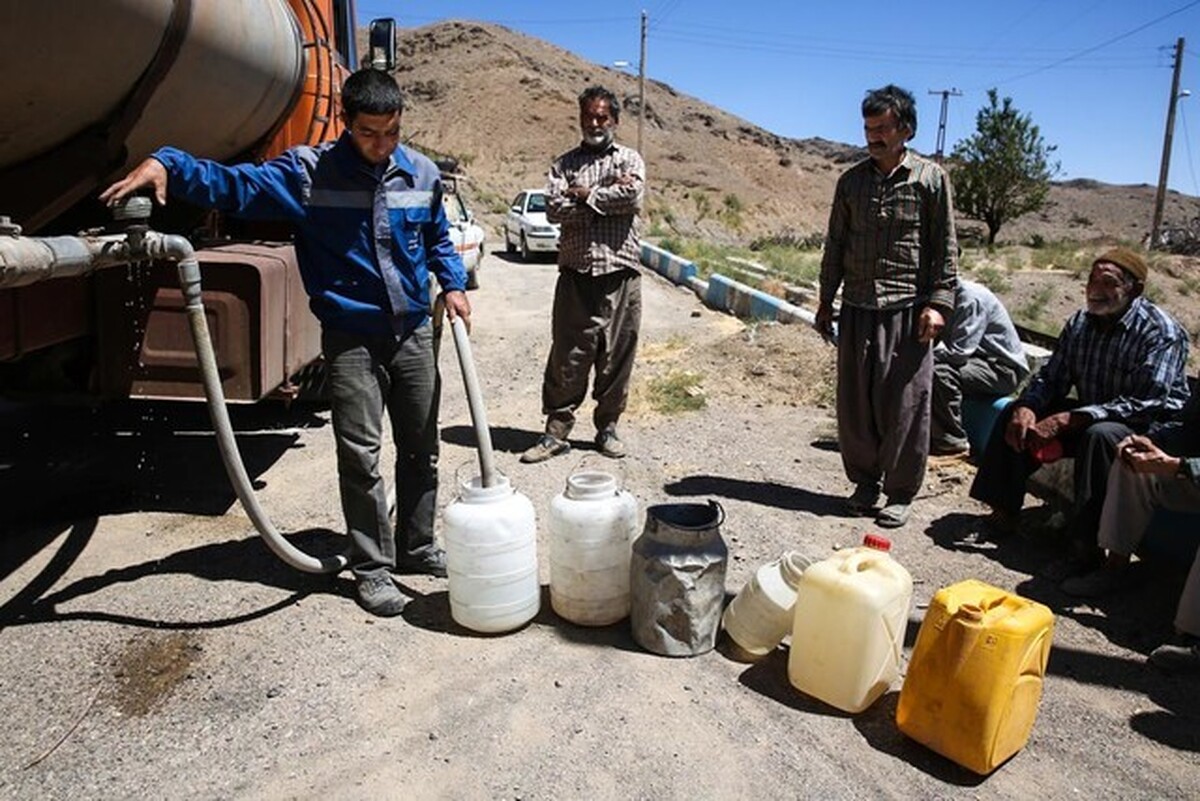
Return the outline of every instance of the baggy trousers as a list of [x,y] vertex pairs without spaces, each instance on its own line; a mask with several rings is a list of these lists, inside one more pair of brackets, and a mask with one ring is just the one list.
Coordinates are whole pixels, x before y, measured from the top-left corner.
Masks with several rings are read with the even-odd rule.
[[[440,379],[434,357],[431,325],[424,324],[399,341],[391,337],[364,337],[333,330],[323,330],[322,343],[327,366],[327,390],[331,406],[342,507],[352,545],[351,568],[358,577],[396,566],[398,538],[401,553],[416,558],[432,549],[436,504],[438,451],[437,415],[440,398]],[[379,469],[382,440],[382,418],[385,408],[390,418],[396,454],[395,474],[397,523],[395,532],[389,519],[386,486]]]
[[[1100,546],[1123,555],[1132,555],[1140,545],[1156,509],[1160,507],[1175,511],[1200,512],[1200,487],[1190,481],[1173,477],[1136,473],[1119,461],[1110,473],[1099,526],[1098,541]],[[1178,630],[1200,637],[1200,552],[1198,552],[1189,571],[1176,612],[1175,626]]]
[[918,493],[924,478],[930,440],[930,403],[933,363],[931,346],[920,342],[916,331],[919,309],[873,310],[842,306],[839,324],[837,409],[839,443],[846,476],[855,484],[880,484],[891,502],[909,502]]
[[[1116,446],[1123,438],[1137,432],[1122,422],[1101,421],[1060,436],[1065,456],[1074,457],[1073,476],[1073,517],[1070,530],[1071,543],[1081,552],[1095,549],[1096,534],[1110,471],[1116,458]],[[1017,405],[1011,403],[997,419],[970,490],[970,496],[1010,516],[1015,516],[1023,506],[1028,478],[1040,465],[1027,451],[1016,452],[1004,440],[1005,431]],[[1055,412],[1069,410],[1070,406],[1060,402],[1038,418]]]
[[962,417],[962,406],[964,395],[1005,396],[1013,392],[1019,383],[1016,371],[1011,366],[973,355],[961,366],[943,362],[935,362],[933,370],[931,413],[931,442],[934,448],[948,450],[967,447],[968,439]]
[[547,416],[545,432],[559,439],[566,439],[575,423],[575,412],[585,399],[589,375],[594,367],[593,395],[596,405],[593,418],[597,433],[615,425],[626,406],[638,342],[641,314],[640,274],[633,269],[594,276],[563,268],[557,280],[552,315],[552,344],[545,371],[542,394],[543,413]]

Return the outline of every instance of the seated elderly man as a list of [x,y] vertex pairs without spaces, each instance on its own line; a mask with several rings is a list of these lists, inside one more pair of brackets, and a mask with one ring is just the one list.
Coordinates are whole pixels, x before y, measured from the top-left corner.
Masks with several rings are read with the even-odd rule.
[[1090,571],[1104,560],[1095,539],[1105,488],[1118,443],[1134,433],[1144,433],[1152,423],[1173,417],[1185,406],[1189,392],[1184,371],[1188,350],[1188,334],[1170,315],[1142,296],[1148,269],[1141,256],[1125,248],[1113,248],[1095,259],[1086,285],[1086,307],[1069,317],[1052,356],[996,423],[969,494],[992,508],[994,528],[1001,534],[1013,531],[1024,500],[1026,479],[1040,465],[1035,456],[1049,443],[1057,441],[1066,455],[1075,457],[1073,478],[1074,514],[1071,526],[1072,557],[1052,572],[1059,578]]
[[[1099,597],[1122,588],[1126,583],[1131,555],[1139,548],[1157,508],[1200,513],[1200,393],[1193,396],[1179,421],[1153,429],[1149,437],[1135,435],[1122,440],[1117,447],[1119,460],[1111,471],[1099,524],[1098,541],[1108,552],[1106,563],[1094,572],[1070,578],[1062,583],[1063,592],[1080,597]],[[1200,556],[1199,552],[1194,559],[1174,618],[1178,640],[1161,646],[1149,655],[1151,663],[1169,671],[1200,672]]]
[[969,442],[962,418],[963,395],[1005,396],[1015,391],[1028,375],[1029,369],[1022,345],[1011,319],[1000,300],[985,286],[971,281],[959,279],[954,312],[934,352],[934,370],[931,409],[931,436],[930,453],[934,455],[957,455],[969,452]]

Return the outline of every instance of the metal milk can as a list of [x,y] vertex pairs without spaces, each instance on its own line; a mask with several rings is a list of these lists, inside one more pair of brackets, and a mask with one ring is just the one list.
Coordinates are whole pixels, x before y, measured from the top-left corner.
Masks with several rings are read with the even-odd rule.
[[713,500],[706,504],[688,503],[655,505],[648,508],[643,533],[633,544],[631,566],[631,623],[633,637],[641,646],[654,653],[670,656],[690,656],[704,653],[714,648],[719,629],[725,593],[725,577],[728,552],[719,530],[724,518],[723,508]]

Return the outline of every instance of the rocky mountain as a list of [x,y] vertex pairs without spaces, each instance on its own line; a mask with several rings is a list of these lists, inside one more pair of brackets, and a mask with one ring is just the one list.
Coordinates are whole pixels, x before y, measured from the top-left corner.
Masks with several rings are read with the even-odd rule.
[[[587,60],[542,40],[489,23],[454,21],[402,30],[397,78],[409,99],[403,127],[411,144],[429,153],[456,157],[471,181],[477,214],[495,225],[510,200],[520,189],[541,186],[551,158],[578,142],[576,95],[585,87],[599,82],[619,94],[625,107],[618,138],[631,145],[637,140],[637,77]],[[648,231],[660,234],[700,235],[720,241],[748,241],[763,235],[806,236],[823,232],[836,179],[845,168],[866,154],[862,147],[815,138],[793,139],[779,136],[658,81],[647,80],[643,151],[648,163]],[[1149,228],[1155,189],[1150,185],[1118,186],[1079,179],[1054,184],[1048,207],[1004,227],[1000,241],[1025,242],[1036,234],[1049,241],[1117,239],[1137,242]],[[1171,192],[1165,219],[1182,224],[1200,212],[1200,200]],[[967,236],[983,227],[960,219],[960,228]]]

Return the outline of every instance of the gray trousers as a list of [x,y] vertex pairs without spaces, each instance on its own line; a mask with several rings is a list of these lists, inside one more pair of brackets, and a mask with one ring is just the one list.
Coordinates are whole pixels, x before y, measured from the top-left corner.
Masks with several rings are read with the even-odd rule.
[[933,364],[931,345],[919,342],[917,332],[918,307],[884,311],[842,306],[839,324],[837,399],[838,438],[846,477],[857,484],[880,484],[891,502],[909,502],[918,493],[924,478],[930,441],[930,404]]
[[[1175,511],[1200,512],[1200,488],[1190,481],[1172,477],[1136,473],[1118,461],[1110,472],[1104,504],[1100,519],[1098,541],[1100,546],[1123,555],[1132,555],[1139,547],[1156,509],[1160,507]],[[1200,553],[1198,553],[1190,569],[1176,612],[1175,626],[1178,630],[1200,637]]]
[[[359,577],[397,565],[397,534],[402,554],[417,557],[432,549],[436,507],[438,444],[437,415],[440,398],[440,379],[434,357],[431,326],[426,323],[399,342],[390,337],[364,337],[333,330],[323,330],[322,341],[327,367],[327,391],[331,405],[342,507],[352,545],[351,569]],[[386,486],[379,469],[382,440],[382,416],[385,408],[390,418],[396,454],[395,472],[397,527],[395,533],[389,519]]]
[[552,315],[552,344],[545,371],[542,392],[543,413],[547,416],[545,432],[564,440],[575,425],[575,412],[585,399],[589,377],[594,366],[593,397],[596,402],[593,418],[597,432],[615,426],[626,406],[638,341],[641,316],[640,274],[634,270],[598,275],[583,274],[569,269],[561,269],[557,280]]
[[1013,393],[1019,382],[1016,372],[1009,366],[980,357],[971,357],[963,365],[954,365],[944,362],[935,362],[933,369],[931,412],[931,441],[933,448],[949,450],[967,447],[969,443],[962,419],[962,404],[964,395],[1003,396]]

